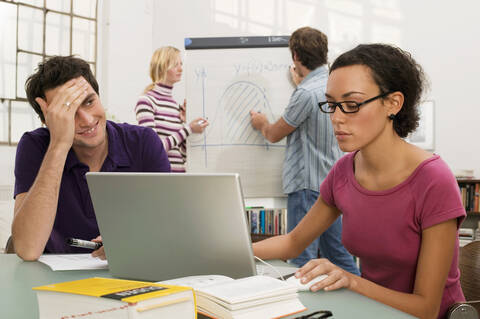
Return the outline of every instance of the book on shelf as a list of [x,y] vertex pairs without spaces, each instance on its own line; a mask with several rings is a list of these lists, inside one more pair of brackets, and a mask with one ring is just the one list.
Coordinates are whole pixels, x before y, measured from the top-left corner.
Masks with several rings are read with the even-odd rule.
[[286,233],[286,217],[287,211],[285,208],[281,209],[275,209],[259,207],[247,207],[246,214],[249,226],[250,233],[256,235],[258,234],[263,235],[278,235]]
[[478,180],[467,181],[463,180],[458,180],[462,200],[464,207],[467,212],[479,212],[480,208],[479,206],[480,202],[480,184]]
[[307,310],[298,298],[297,288],[289,283],[281,280],[266,276],[254,276],[236,279],[221,275],[212,275],[210,276],[193,276],[159,282],[162,284],[169,284],[192,287],[195,291],[197,303],[197,310],[199,314],[211,318],[234,319],[267,318],[280,318]]
[[474,177],[474,170],[472,169],[455,169],[454,172],[455,177],[458,179],[473,179]]
[[55,318],[69,319],[78,318],[106,319],[121,318],[127,319],[158,318],[196,318],[195,294],[191,288],[145,282],[108,278],[99,278],[95,277],[86,279],[47,285],[33,288],[37,293],[40,319]]

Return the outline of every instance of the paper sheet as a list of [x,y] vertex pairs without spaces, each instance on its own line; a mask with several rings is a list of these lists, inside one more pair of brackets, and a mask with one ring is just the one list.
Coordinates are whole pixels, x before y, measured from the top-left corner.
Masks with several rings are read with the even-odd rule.
[[218,284],[232,281],[235,280],[227,276],[219,275],[199,275],[197,276],[190,276],[184,277],[168,280],[157,282],[157,283],[161,284],[174,285],[191,287],[195,289],[199,289],[204,287]]
[[257,274],[260,275],[276,278],[280,278],[280,276],[287,276],[295,273],[299,268],[292,266],[276,266],[261,264],[257,264],[256,266]]
[[87,253],[88,254],[46,254],[41,256],[38,261],[43,263],[50,267],[53,271],[62,270],[81,270],[104,269],[108,269],[108,262],[104,260],[94,257]]

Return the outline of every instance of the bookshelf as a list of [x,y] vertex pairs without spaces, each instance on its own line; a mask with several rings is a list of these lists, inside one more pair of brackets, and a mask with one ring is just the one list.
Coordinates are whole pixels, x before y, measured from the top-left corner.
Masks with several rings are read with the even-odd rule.
[[255,242],[263,240],[273,236],[275,236],[276,235],[262,234],[251,234],[251,238],[252,242]]
[[476,213],[480,215],[480,206],[479,208],[480,202],[479,200],[480,196],[480,179],[474,179],[456,178],[459,185],[462,198],[463,204],[467,212],[472,214]]
[[275,209],[271,208],[257,207],[246,207],[246,215],[251,236],[252,242],[260,241],[269,237],[284,234],[286,233],[286,214],[287,212],[285,208]]
[[463,228],[470,228],[474,230],[479,228],[480,218],[480,179],[466,178],[456,178],[459,186],[463,204],[467,213],[467,216],[461,226]]

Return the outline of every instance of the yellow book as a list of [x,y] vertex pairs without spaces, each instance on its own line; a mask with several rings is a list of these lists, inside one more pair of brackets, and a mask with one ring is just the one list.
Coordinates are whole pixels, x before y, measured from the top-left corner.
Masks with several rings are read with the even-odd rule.
[[40,319],[48,319],[52,318],[65,319],[81,318],[88,319],[106,319],[111,318],[120,319],[142,319],[165,318],[189,319],[196,318],[196,307],[193,289],[186,287],[153,283],[109,278],[96,278],[91,278],[36,287],[32,288],[37,291]]

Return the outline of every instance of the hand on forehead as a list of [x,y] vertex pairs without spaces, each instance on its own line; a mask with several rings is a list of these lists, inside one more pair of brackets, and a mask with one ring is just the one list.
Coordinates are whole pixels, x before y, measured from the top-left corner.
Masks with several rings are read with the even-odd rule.
[[58,86],[52,89],[47,90],[44,92],[45,96],[45,100],[48,104],[52,103],[52,102],[57,95],[68,95],[72,93],[72,92],[85,86],[88,91],[89,91],[91,87],[89,83],[85,80],[83,76],[78,77],[70,80],[61,85]]

